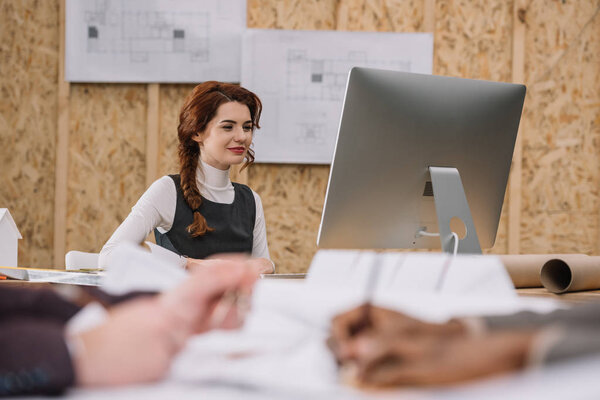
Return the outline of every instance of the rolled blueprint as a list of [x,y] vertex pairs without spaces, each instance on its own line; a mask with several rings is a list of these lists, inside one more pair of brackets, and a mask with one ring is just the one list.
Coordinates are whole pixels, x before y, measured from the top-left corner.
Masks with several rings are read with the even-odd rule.
[[501,255],[499,256],[516,288],[538,287],[542,287],[542,282],[540,276],[542,267],[550,260],[556,259],[560,259],[569,264],[581,260],[585,260],[591,257],[584,254],[528,254],[526,255]]
[[600,257],[596,256],[589,256],[585,258],[574,258],[568,260],[562,257],[558,257],[547,261],[543,266],[541,270],[541,281],[544,287],[551,292],[556,293],[562,293],[574,291],[600,289]]

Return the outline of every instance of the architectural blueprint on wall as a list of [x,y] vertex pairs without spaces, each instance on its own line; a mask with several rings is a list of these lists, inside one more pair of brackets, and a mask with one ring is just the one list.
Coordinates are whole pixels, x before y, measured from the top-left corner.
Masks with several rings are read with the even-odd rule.
[[66,0],[66,77],[67,81],[92,82],[199,82],[209,80],[240,82],[241,37],[246,25],[246,0]]
[[261,129],[256,132],[254,142],[257,162],[330,164],[332,158],[348,73],[352,67],[357,66],[421,73],[432,73],[433,39],[432,34],[316,31],[250,30],[244,35],[242,73],[242,85],[257,93],[263,102]]

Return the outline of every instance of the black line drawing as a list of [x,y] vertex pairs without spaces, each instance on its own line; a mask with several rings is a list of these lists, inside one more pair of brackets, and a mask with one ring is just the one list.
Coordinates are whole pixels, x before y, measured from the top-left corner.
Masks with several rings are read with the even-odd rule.
[[147,63],[151,54],[175,54],[188,53],[191,62],[206,63],[210,61],[210,16],[208,12],[178,12],[133,10],[128,10],[123,6],[125,0],[94,0],[90,8],[85,9],[84,17],[87,28],[87,53],[122,54],[128,54],[132,63]]
[[286,78],[287,100],[339,101],[343,100],[347,77],[351,68],[355,66],[388,69],[407,72],[411,72],[411,62],[407,60],[392,59],[384,60],[369,58],[366,52],[358,51],[349,51],[347,57],[334,59],[308,57],[307,50],[295,49],[289,49],[287,53]]

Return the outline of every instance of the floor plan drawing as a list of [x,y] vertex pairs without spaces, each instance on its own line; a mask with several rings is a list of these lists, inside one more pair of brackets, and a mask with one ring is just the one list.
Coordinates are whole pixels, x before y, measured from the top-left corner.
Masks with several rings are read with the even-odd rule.
[[73,81],[88,81],[141,82],[145,81],[184,82],[190,81],[197,82],[210,79],[229,81],[240,81],[240,69],[241,37],[245,23],[245,2],[241,0],[207,0],[203,1],[179,0],[67,0],[67,79]]
[[288,49],[286,70],[287,100],[311,100],[342,101],[344,94],[348,72],[354,66],[378,68],[410,72],[410,60],[392,59],[371,59],[366,51],[361,52],[351,51],[346,55],[338,59],[328,58],[310,58],[305,50]]
[[[87,26],[87,53],[117,54],[129,54],[131,62],[148,62],[150,53],[159,53],[165,55],[172,53],[188,53],[191,62],[209,62],[210,21],[208,12],[185,13],[177,12],[145,11],[111,11],[108,0],[98,1],[85,11],[85,22]],[[195,35],[190,34],[195,31]]]
[[330,164],[332,157],[345,93],[348,74],[353,67],[366,67],[418,73],[432,73],[433,39],[431,34],[418,34],[322,31],[293,31],[248,29],[244,37],[242,73],[242,84],[258,94],[263,104],[260,130],[254,138],[256,162]]

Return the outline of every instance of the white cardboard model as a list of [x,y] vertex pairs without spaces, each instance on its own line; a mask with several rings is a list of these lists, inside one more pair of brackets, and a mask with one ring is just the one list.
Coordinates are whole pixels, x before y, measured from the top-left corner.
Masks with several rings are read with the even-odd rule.
[[6,266],[17,267],[18,243],[18,239],[23,239],[8,209],[6,208],[0,208],[0,266]]

